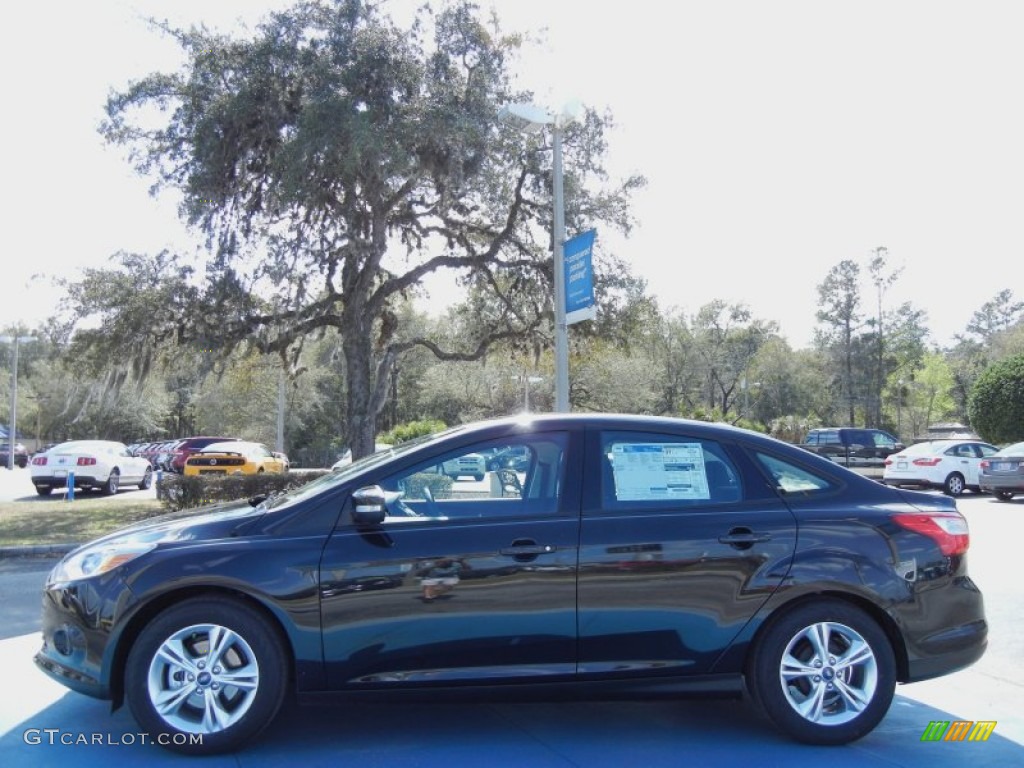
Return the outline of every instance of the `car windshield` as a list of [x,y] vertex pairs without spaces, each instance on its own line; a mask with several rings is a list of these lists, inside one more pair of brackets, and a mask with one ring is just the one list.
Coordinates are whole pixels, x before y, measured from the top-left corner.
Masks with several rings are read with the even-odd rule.
[[912,445],[906,448],[902,453],[906,455],[921,455],[941,452],[947,448],[949,444],[932,442],[923,442]]
[[330,472],[308,483],[275,496],[265,502],[265,509],[277,509],[312,496],[327,489],[338,485],[374,466],[385,462],[396,456],[399,456],[435,438],[449,433],[459,428],[453,428],[443,432],[422,436],[381,451],[376,452]]
[[200,450],[203,453],[246,453],[250,445],[237,441],[233,442],[222,442],[210,444]]
[[115,447],[110,444],[92,441],[73,441],[58,445],[51,449],[52,452],[59,453],[94,452],[110,452]]
[[1020,442],[1005,447],[999,450],[995,455],[1000,456],[1020,456],[1024,455],[1024,442]]

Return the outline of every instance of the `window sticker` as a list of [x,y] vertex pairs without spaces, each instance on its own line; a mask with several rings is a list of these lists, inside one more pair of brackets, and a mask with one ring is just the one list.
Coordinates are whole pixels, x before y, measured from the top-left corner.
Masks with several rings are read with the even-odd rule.
[[710,496],[702,447],[700,443],[617,443],[612,445],[611,460],[617,501],[657,500],[708,500]]

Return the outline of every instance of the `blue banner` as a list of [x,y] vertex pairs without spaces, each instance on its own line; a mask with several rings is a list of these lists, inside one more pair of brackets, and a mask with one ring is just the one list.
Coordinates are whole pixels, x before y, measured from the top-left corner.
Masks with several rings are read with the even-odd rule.
[[565,295],[566,299],[566,324],[570,325],[583,320],[593,320],[596,316],[593,283],[592,252],[597,230],[588,230],[566,241],[563,246]]

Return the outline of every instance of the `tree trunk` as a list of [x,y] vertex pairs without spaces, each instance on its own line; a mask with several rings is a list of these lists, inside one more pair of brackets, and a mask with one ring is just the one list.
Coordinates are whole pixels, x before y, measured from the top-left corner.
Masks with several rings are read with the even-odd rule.
[[350,431],[349,438],[354,460],[371,454],[375,451],[376,423],[377,412],[372,406],[375,383],[375,367],[373,357],[372,322],[365,312],[352,310],[344,313],[344,331],[342,345],[346,366],[346,380],[348,392],[346,415]]

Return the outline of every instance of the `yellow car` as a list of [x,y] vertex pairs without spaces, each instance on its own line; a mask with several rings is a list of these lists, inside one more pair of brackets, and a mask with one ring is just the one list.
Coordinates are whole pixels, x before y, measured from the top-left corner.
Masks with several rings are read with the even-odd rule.
[[245,441],[230,441],[210,444],[187,458],[184,468],[184,475],[189,476],[215,474],[256,474],[266,472],[284,473],[288,471],[287,461],[275,456],[264,444]]

